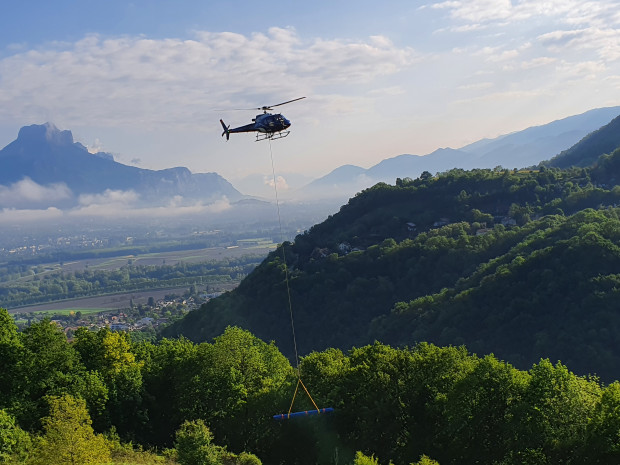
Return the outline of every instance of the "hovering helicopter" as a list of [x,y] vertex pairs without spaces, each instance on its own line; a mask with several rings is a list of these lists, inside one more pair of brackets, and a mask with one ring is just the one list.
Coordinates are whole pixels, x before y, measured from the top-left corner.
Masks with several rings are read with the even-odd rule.
[[228,126],[220,118],[220,122],[224,130],[222,136],[226,135],[226,140],[229,140],[230,133],[257,132],[256,141],[271,139],[278,139],[286,137],[291,132],[286,129],[291,125],[290,121],[281,114],[273,114],[267,112],[275,107],[303,99],[306,97],[301,97],[274,105],[247,109],[244,110],[263,110],[263,114],[258,115],[252,119],[253,123],[232,129]]

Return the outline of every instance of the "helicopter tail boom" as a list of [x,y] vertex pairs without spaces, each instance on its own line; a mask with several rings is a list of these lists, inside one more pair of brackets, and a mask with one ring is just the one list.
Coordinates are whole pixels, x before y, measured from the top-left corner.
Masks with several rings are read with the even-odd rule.
[[222,119],[220,119],[220,122],[224,130],[224,131],[222,134],[222,136],[226,135],[226,140],[229,140],[230,133],[229,128],[229,126],[226,126]]

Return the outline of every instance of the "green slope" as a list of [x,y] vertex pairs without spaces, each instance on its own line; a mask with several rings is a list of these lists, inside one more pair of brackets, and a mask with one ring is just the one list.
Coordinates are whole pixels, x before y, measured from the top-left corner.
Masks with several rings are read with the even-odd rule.
[[378,338],[395,343],[411,344],[414,340],[432,341],[441,344],[465,344],[469,349],[479,353],[491,352],[522,367],[528,367],[543,357],[562,361],[581,374],[595,373],[607,380],[618,378],[620,331],[620,317],[617,304],[620,291],[620,224],[618,209],[585,210],[570,217],[550,216],[524,226],[525,237],[508,251],[483,264],[472,274],[439,293],[397,304],[390,315],[381,317],[373,322],[372,331]]
[[[295,242],[284,247],[289,273],[289,281],[298,347],[302,354],[331,347],[349,348],[378,340],[391,344],[412,344],[420,340],[449,344],[466,344],[480,353],[497,353],[525,369],[543,356],[570,362],[577,372],[613,376],[609,364],[620,362],[614,330],[619,321],[612,310],[616,272],[620,272],[620,257],[617,253],[619,224],[617,211],[606,207],[620,203],[620,188],[600,187],[599,171],[579,168],[564,170],[543,168],[539,171],[477,170],[468,172],[459,170],[413,180],[398,180],[395,186],[379,184],[351,199],[339,212],[296,238]],[[166,336],[182,334],[194,340],[208,340],[232,323],[247,328],[264,340],[274,340],[282,351],[291,356],[293,348],[282,248],[277,249],[234,291],[212,301],[168,330]],[[616,166],[620,151],[609,157],[608,166]],[[606,170],[606,177],[618,176]]]
[[575,145],[557,155],[550,160],[542,163],[542,165],[560,168],[566,168],[574,166],[581,167],[586,167],[595,165],[600,155],[611,153],[620,146],[620,115],[606,125],[588,135]]

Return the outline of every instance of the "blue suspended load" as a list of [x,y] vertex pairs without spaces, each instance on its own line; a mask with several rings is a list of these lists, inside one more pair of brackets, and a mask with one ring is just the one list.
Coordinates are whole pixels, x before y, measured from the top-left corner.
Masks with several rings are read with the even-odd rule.
[[322,409],[304,411],[280,414],[272,416],[274,420],[284,420],[295,417],[306,416],[320,415],[321,414],[330,413],[334,411],[334,409],[330,407],[326,408],[320,408]]
[[[278,420],[285,420],[294,417],[310,416],[323,414],[330,413],[335,410],[331,407],[319,409],[300,377],[299,377],[293,398],[290,405],[288,413],[275,415],[274,414],[273,419]],[[316,409],[306,411],[292,412],[293,405],[297,394],[299,390],[300,385],[302,386],[308,397],[312,403]]]

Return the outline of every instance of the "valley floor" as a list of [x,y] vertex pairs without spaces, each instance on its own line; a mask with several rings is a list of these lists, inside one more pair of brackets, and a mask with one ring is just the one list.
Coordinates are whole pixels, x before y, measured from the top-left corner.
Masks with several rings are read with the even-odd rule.
[[[9,309],[9,313],[27,313],[44,312],[58,310],[69,310],[73,309],[77,310],[92,309],[113,310],[129,308],[132,299],[135,305],[146,304],[149,298],[152,297],[156,300],[163,299],[165,295],[176,294],[181,295],[188,290],[186,285],[185,287],[165,289],[150,290],[127,293],[81,298],[53,302],[44,304]],[[221,283],[220,288],[229,285],[230,289],[234,288],[239,283]]]

